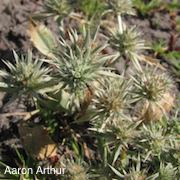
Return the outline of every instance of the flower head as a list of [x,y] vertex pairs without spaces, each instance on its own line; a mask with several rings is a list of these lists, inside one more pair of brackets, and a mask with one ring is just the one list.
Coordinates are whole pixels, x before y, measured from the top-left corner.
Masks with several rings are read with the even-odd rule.
[[95,107],[96,114],[93,118],[93,123],[96,127],[101,129],[110,121],[119,117],[127,118],[125,114],[126,109],[130,107],[132,102],[129,96],[129,92],[131,88],[131,80],[127,79],[123,76],[119,76],[115,78],[107,77],[108,78],[102,80],[102,86],[99,91],[98,90],[96,94],[92,101],[94,102],[92,103],[93,107]]
[[56,77],[57,81],[62,82],[64,88],[72,94],[72,97],[78,97],[82,98],[85,94],[85,90],[87,86],[91,86],[93,81],[99,81],[100,77],[106,75],[113,75],[108,70],[110,69],[102,66],[108,58],[113,56],[106,56],[101,54],[101,50],[105,49],[106,44],[100,44],[95,43],[95,39],[98,32],[98,29],[91,35],[89,30],[86,32],[85,28],[82,36],[78,36],[77,32],[72,30],[69,33],[70,41],[69,43],[62,38],[60,42],[62,47],[60,51],[55,52],[56,56],[53,60],[49,60],[48,62],[54,64],[57,68],[58,74],[57,72]]
[[129,56],[129,57],[133,56],[133,55],[138,53],[139,50],[147,48],[144,45],[144,40],[139,40],[139,38],[141,35],[141,33],[137,32],[137,26],[135,26],[129,29],[127,27],[123,27],[126,25],[122,24],[124,25],[120,24],[121,28],[119,29],[113,28],[115,29],[110,29],[110,33],[109,40],[110,46],[115,49],[118,50],[121,55]]
[[111,12],[115,13],[116,15],[119,14],[129,14],[133,15],[134,14],[132,6],[133,6],[133,4],[131,0],[106,0],[106,3],[107,9],[110,13]]
[[21,96],[23,94],[33,97],[38,98],[38,93],[41,93],[41,90],[48,87],[52,86],[53,82],[50,82],[51,79],[48,73],[52,70],[48,68],[43,68],[41,67],[43,62],[36,59],[34,62],[32,58],[32,54],[29,50],[28,52],[25,59],[24,58],[20,59],[16,53],[17,52],[13,51],[16,63],[15,65],[7,61],[3,61],[9,69],[11,71],[9,72],[0,71],[1,73],[1,77],[5,80],[1,82],[0,83],[0,89],[8,94],[9,94],[13,95],[9,102],[10,103]]
[[88,171],[89,167],[87,163],[84,161],[79,159],[79,158],[75,161],[71,158],[72,159],[68,159],[68,161],[65,165],[65,166],[67,170],[66,174],[64,175],[67,180],[87,180],[89,179],[89,175],[87,171]]
[[71,13],[72,9],[72,5],[73,1],[71,0],[70,1],[64,0],[46,0],[42,1],[40,5],[41,5],[44,11],[41,13],[44,13],[49,16],[54,16],[56,20],[57,19],[62,19],[66,17]]
[[123,110],[127,108],[130,104],[131,103],[129,98],[128,93],[130,91],[131,87],[131,81],[122,76],[118,76],[120,77],[114,78],[109,77],[103,80],[103,86],[100,91],[98,91],[95,98],[94,99],[94,103],[97,109],[102,112],[103,115],[104,113],[104,116],[113,118],[118,116],[123,113]]
[[143,71],[138,72],[134,77],[131,78],[134,80],[135,88],[132,92],[136,94],[136,98],[139,100],[145,99],[147,102],[147,103],[151,102],[155,102],[157,103],[163,98],[164,94],[168,93],[171,89],[173,83],[172,82],[171,78],[164,73],[158,74],[156,72],[156,68],[153,70],[148,70],[148,68],[146,68],[146,70],[142,72]]

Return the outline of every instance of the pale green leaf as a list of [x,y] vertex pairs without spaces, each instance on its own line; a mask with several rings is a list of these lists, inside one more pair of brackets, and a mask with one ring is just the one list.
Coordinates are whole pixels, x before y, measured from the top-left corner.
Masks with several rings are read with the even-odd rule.
[[108,164],[109,166],[116,175],[122,178],[124,178],[124,175],[123,175],[117,170],[112,166]]
[[43,54],[49,57],[53,58],[54,56],[52,52],[52,51],[56,49],[57,45],[55,40],[50,30],[45,27],[45,26],[41,24],[37,24],[33,21],[31,21],[31,22],[28,29],[28,34],[30,35],[31,39],[31,40],[36,48]]

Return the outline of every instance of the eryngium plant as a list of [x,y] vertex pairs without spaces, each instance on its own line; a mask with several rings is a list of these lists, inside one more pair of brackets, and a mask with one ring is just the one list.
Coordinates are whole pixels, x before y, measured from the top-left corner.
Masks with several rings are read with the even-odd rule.
[[67,163],[65,165],[67,171],[66,172],[63,179],[68,180],[89,180],[89,175],[91,174],[88,174],[88,170],[89,168],[88,164],[84,161],[78,158],[77,158],[75,162],[72,158],[70,159],[68,159]]
[[175,169],[171,163],[168,163],[166,166],[162,161],[160,164],[159,172],[156,174],[158,174],[158,178],[155,179],[160,180],[172,180],[177,178],[175,178],[176,172],[176,167]]
[[69,0],[45,0],[40,3],[41,7],[42,5],[43,11],[42,13],[46,15],[47,16],[54,16],[56,21],[56,19],[58,19],[62,20],[63,19],[68,16],[69,16],[69,15],[72,11],[73,8],[71,3],[75,2],[73,0],[67,1]]
[[104,126],[102,130],[95,127],[96,128],[91,128],[91,130],[96,131],[101,133],[103,138],[105,138],[107,143],[111,148],[112,150],[112,146],[114,148],[118,148],[119,150],[118,154],[119,153],[121,153],[120,150],[124,150],[128,149],[128,145],[132,143],[133,139],[136,137],[137,133],[137,131],[135,130],[139,122],[134,122],[130,120],[124,119],[120,117],[118,117],[113,119],[112,119],[108,122],[104,123]]
[[18,98],[23,94],[24,94],[31,97],[39,98],[39,94],[45,88],[52,86],[52,82],[50,82],[51,79],[49,75],[48,75],[51,70],[50,68],[43,68],[41,67],[43,62],[37,59],[33,62],[31,50],[30,52],[29,50],[25,58],[20,59],[18,55],[17,55],[15,51],[13,51],[15,59],[15,65],[7,61],[3,61],[9,69],[10,72],[0,71],[0,75],[3,79],[4,80],[0,82],[0,90],[6,93],[6,95],[10,94],[12,96],[8,103],[8,104],[12,102]]
[[152,160],[152,159],[156,157],[160,160],[170,153],[171,150],[175,150],[179,142],[178,137],[169,134],[166,129],[159,125],[151,123],[152,124],[148,125],[147,126],[143,124],[143,126],[141,129],[141,130],[138,135],[139,137],[134,141],[134,145],[139,148],[140,148],[142,152],[141,155],[144,156],[145,160],[149,159],[148,158]]
[[173,83],[172,82],[171,78],[164,73],[158,74],[156,74],[156,68],[153,70],[148,70],[148,68],[146,68],[146,70],[142,72],[143,71],[138,71],[135,77],[131,76],[134,81],[135,88],[132,92],[136,94],[136,98],[139,100],[145,99],[147,104],[152,103],[156,103],[158,104],[160,100],[164,97],[164,94],[169,93],[169,92],[171,89]]
[[107,122],[115,118],[118,118],[119,116],[125,118],[123,117],[128,118],[124,115],[124,111],[128,108],[129,108],[132,102],[130,98],[129,93],[131,89],[131,80],[127,79],[123,76],[119,76],[115,78],[107,77],[106,79],[102,79],[102,88],[96,93],[94,98],[93,99],[93,106],[95,107],[95,111],[97,111],[96,115],[93,119],[97,127],[102,128],[106,125]]
[[136,166],[133,164],[132,168],[128,168],[129,173],[128,171],[127,173],[124,169],[120,171],[123,171],[123,174],[119,172],[119,177],[123,178],[121,179],[132,180],[145,180],[147,178],[148,170],[147,168],[142,168],[141,166],[141,162],[139,156],[138,159],[136,162]]
[[106,4],[107,12],[111,12],[117,15],[118,14],[129,14],[133,15],[134,13],[132,7],[133,5],[131,0],[106,0],[105,2]]
[[110,68],[102,67],[106,60],[113,56],[102,55],[101,52],[106,46],[106,44],[102,44],[100,45],[94,42],[96,38],[98,31],[98,27],[91,36],[90,30],[87,31],[84,29],[82,36],[78,36],[77,32],[72,30],[69,33],[70,42],[69,43],[62,38],[60,39],[61,46],[61,50],[55,52],[56,56],[53,60],[45,60],[52,64],[54,64],[57,68],[58,73],[55,76],[56,79],[63,84],[62,88],[64,88],[74,97],[82,98],[85,94],[85,88],[89,86],[93,86],[92,81],[99,81],[100,77],[104,75],[108,76],[109,75],[114,75],[107,70]]
[[137,32],[137,26],[131,27],[133,28],[128,28],[124,26],[119,16],[119,28],[113,28],[108,30],[110,31],[109,38],[109,43],[112,48],[117,50],[120,54],[120,56],[125,56],[128,58],[129,58],[134,61],[137,61],[137,59],[140,59],[139,54],[138,56],[139,50],[146,49],[147,49],[144,44],[144,40],[139,40],[140,35],[141,37],[141,32]]

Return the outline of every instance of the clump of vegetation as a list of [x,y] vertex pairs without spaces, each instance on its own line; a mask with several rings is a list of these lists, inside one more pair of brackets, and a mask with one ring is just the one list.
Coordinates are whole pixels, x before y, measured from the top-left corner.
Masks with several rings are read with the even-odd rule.
[[[60,175],[56,173],[51,175],[47,173],[28,176],[22,174],[14,178],[33,179],[67,179],[80,180],[97,179],[101,180],[112,179],[144,180],[167,179],[178,179],[180,173],[179,150],[180,146],[179,139],[180,119],[176,115],[168,117],[167,113],[174,107],[174,96],[172,92],[173,82],[157,59],[150,58],[141,54],[141,50],[148,49],[137,30],[137,26],[127,27],[120,17],[126,14],[135,15],[132,0],[107,0],[103,2],[99,0],[85,2],[60,0],[45,0],[40,3],[44,11],[36,13],[34,17],[46,18],[53,16],[59,27],[60,35],[57,43],[50,30],[32,19],[28,30],[32,43],[45,58],[33,60],[32,52],[28,50],[27,56],[20,58],[14,51],[15,64],[5,61],[5,65],[9,68],[9,72],[1,70],[0,75],[3,79],[0,83],[0,90],[4,92],[11,97],[6,106],[24,95],[32,100],[39,116],[41,126],[31,121],[33,114],[20,121],[20,127],[19,132],[26,152],[30,158],[26,162],[17,150],[22,166],[36,168],[40,158],[47,161],[44,168],[48,165],[54,168],[66,168],[65,173]],[[127,74],[125,66],[123,72],[117,74],[113,65],[123,57],[126,61],[130,59],[133,63],[132,74]],[[78,21],[82,28],[74,29],[70,28],[66,31],[63,23],[65,18],[70,18],[74,21]],[[101,19],[95,17],[107,18],[114,15],[114,24],[118,24],[113,28],[99,25]],[[86,142],[87,136],[92,141],[96,152],[96,157],[90,157],[87,146],[91,146],[90,142]],[[65,154],[57,154],[57,146],[58,142],[69,147]],[[135,111],[138,104],[141,108],[137,117],[132,117],[129,111]],[[86,128],[86,134],[77,134],[75,126]],[[106,47],[114,48],[115,54],[106,53]],[[96,11],[90,9],[87,13],[87,4]],[[142,66],[141,61],[145,61],[146,67]],[[102,28],[106,28],[107,32],[103,34]],[[154,1],[148,4],[148,9]],[[83,11],[80,17],[78,11]],[[13,176],[6,175],[8,179]],[[62,136],[55,137],[58,133]],[[150,69],[148,64],[153,65]],[[162,71],[160,75],[157,70]],[[1,165],[8,166],[2,162]],[[50,67],[55,67],[53,71]]]

